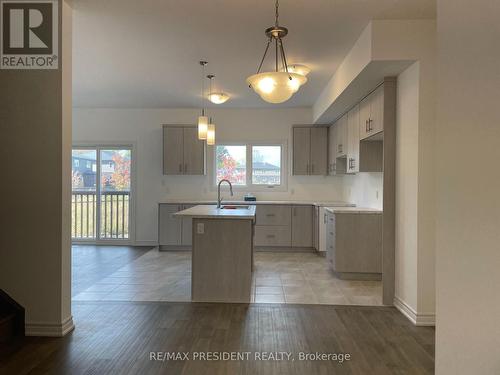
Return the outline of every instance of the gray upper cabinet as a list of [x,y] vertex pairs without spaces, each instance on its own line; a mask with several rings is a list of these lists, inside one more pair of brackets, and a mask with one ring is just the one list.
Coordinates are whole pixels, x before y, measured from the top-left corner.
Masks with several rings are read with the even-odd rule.
[[335,175],[336,173],[336,144],[337,130],[336,123],[334,124],[328,128],[328,175]]
[[292,247],[306,247],[308,248],[313,247],[313,222],[314,206],[293,206],[292,209]]
[[336,157],[341,157],[346,156],[347,144],[347,134],[348,120],[348,116],[346,112],[334,125],[336,128]]
[[306,127],[294,127],[293,130],[293,175],[308,175],[309,173],[310,145],[310,128]]
[[168,175],[183,174],[183,161],[184,157],[183,146],[183,142],[184,132],[182,127],[167,127],[163,126],[163,174]]
[[364,99],[360,104],[360,117],[359,124],[360,140],[368,138],[383,131],[384,127],[383,122],[384,124],[384,85],[381,85]]
[[327,135],[328,129],[324,127],[293,127],[293,175],[326,175],[327,173],[328,133]]
[[347,139],[347,148],[346,152],[347,158],[346,173],[354,173],[359,172],[359,141],[360,143],[359,134],[359,106],[357,105],[348,112]]
[[203,141],[198,139],[197,132],[197,128],[192,126],[173,126],[163,125],[163,175],[205,175],[205,146]]
[[319,127],[317,128],[311,128],[310,162],[310,175],[327,175],[327,164],[328,130],[326,127]]
[[203,141],[198,139],[198,133],[197,128],[184,128],[184,174],[193,175],[203,175],[205,172],[205,160],[204,156],[205,145]]

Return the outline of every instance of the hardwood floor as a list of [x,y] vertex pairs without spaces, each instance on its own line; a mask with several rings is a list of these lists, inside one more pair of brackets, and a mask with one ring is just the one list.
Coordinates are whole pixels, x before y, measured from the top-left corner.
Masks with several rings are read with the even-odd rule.
[[[434,370],[434,329],[429,327],[416,327],[393,308],[383,307],[333,306],[319,305],[205,304],[157,302],[73,302],[73,311],[76,330],[64,338],[26,338],[22,348],[0,364],[0,374],[190,374],[389,374],[432,374]],[[207,351],[226,352],[234,351],[249,352],[249,360],[231,361],[211,361],[193,360],[194,353]],[[341,363],[330,361],[299,361],[299,352],[315,353],[349,353],[352,359]],[[150,352],[189,352],[190,360],[174,360],[156,361],[150,360]],[[295,360],[275,361],[255,360],[255,353],[267,352],[290,352]]]

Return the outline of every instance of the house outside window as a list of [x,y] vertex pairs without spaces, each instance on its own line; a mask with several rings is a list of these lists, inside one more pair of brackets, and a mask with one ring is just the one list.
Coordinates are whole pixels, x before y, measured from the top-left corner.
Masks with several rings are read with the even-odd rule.
[[260,191],[269,189],[286,190],[286,169],[285,171],[286,144],[267,144],[257,142],[253,143],[218,144],[215,148],[215,185],[222,179],[226,179],[230,181],[235,188],[251,191]]

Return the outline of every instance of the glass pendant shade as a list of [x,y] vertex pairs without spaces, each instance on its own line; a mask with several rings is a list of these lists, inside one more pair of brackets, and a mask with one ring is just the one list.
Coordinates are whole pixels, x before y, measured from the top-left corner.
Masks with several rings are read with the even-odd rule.
[[288,65],[288,72],[291,73],[296,73],[301,75],[306,76],[310,73],[311,69],[305,65],[299,64]]
[[215,124],[208,124],[207,132],[207,136],[206,141],[207,139],[207,145],[215,145]]
[[220,104],[224,103],[229,99],[229,95],[225,93],[221,92],[217,92],[219,93],[210,93],[208,97],[208,98],[212,103],[216,104]]
[[301,86],[307,82],[307,78],[303,75],[289,72],[265,72],[253,75],[247,78],[247,82],[252,88],[264,101],[275,104],[284,102],[291,98],[292,95],[298,91]]
[[208,123],[208,117],[206,116],[199,116],[198,119],[198,139],[202,140],[206,140],[207,139]]

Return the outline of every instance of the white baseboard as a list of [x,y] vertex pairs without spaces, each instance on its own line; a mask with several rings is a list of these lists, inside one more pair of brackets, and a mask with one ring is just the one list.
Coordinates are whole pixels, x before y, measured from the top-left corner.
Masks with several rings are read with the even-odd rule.
[[73,330],[75,327],[73,321],[72,316],[71,316],[61,323],[30,322],[26,322],[25,327],[25,332],[26,336],[33,336],[56,337],[62,337]]
[[394,299],[394,306],[407,318],[416,326],[435,326],[435,313],[418,313],[410,306],[405,302],[399,298],[395,296]]

